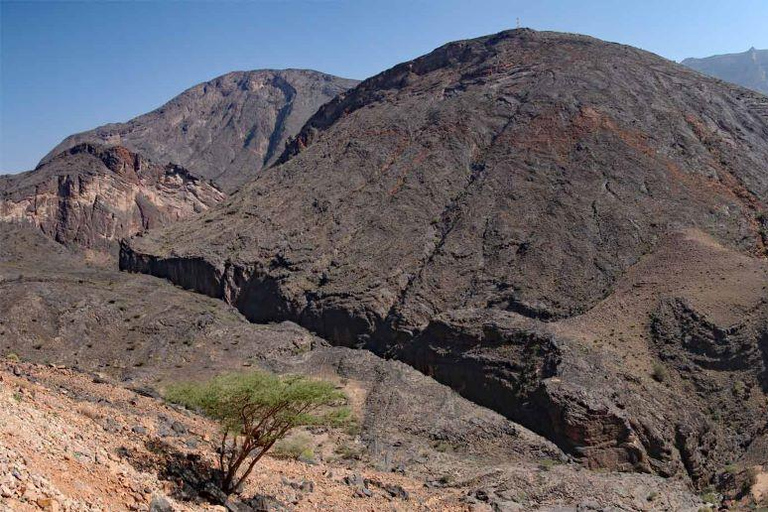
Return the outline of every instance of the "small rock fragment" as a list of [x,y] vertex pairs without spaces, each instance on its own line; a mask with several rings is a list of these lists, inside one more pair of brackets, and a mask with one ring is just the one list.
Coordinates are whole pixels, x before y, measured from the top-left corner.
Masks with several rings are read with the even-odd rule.
[[151,500],[150,505],[149,512],[174,512],[173,508],[169,502],[164,496],[158,495],[154,495]]

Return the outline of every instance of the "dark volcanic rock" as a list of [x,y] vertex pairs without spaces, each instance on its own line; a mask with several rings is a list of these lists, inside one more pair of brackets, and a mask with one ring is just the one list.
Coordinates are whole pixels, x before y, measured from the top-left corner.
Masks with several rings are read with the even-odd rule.
[[[594,466],[672,474],[684,471],[686,452],[676,433],[692,427],[722,440],[706,454],[711,469],[688,475],[702,483],[725,456],[742,456],[732,431],[710,428],[706,400],[693,397],[676,373],[668,384],[652,380],[651,370],[658,357],[648,321],[662,294],[700,298],[716,289],[720,300],[707,300],[705,310],[732,323],[737,311],[760,320],[765,293],[766,214],[768,195],[768,98],[700,75],[646,52],[581,36],[518,30],[449,45],[369,79],[320,109],[284,153],[281,165],[268,169],[210,213],[130,241],[121,248],[121,268],[169,278],[181,286],[229,301],[254,322],[293,320],[337,344],[366,347],[408,361],[471,398],[525,424]],[[750,406],[750,431],[756,432],[761,406]]]
[[227,192],[253,177],[258,170],[274,161],[283,150],[288,138],[294,136],[305,122],[318,108],[341,92],[357,84],[355,80],[345,79],[310,70],[289,70],[234,72],[192,87],[156,110],[124,123],[110,124],[68,137],[52,150],[40,163],[48,162],[62,151],[83,142],[118,144],[142,153],[159,162],[173,162],[184,166],[199,176],[213,180]]
[[768,50],[759,50],[752,48],[746,52],[737,54],[718,55],[700,59],[696,58],[685,59],[682,64],[705,74],[767,94],[768,94]]
[[118,241],[122,238],[200,213],[224,199],[223,193],[213,185],[192,175],[185,169],[173,164],[159,165],[120,146],[106,146],[84,143],[64,151],[32,171],[14,175],[0,176],[0,221],[26,223],[38,226],[44,233],[61,243],[99,250],[116,250]]

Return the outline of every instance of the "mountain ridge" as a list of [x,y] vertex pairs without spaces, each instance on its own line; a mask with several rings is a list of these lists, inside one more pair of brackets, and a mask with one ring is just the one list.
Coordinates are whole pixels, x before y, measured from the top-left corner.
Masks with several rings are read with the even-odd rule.
[[724,54],[701,58],[688,58],[682,61],[681,64],[708,75],[755,90],[764,94],[768,95],[768,50],[759,50],[753,47],[745,52],[740,53]]
[[42,158],[40,164],[45,163],[58,153],[80,142],[120,144],[160,162],[173,162],[184,166],[200,177],[216,181],[226,192],[230,192],[273,161],[282,150],[282,146],[318,107],[358,82],[312,70],[298,69],[234,71],[190,87],[158,108],[123,123],[111,123],[67,137]]

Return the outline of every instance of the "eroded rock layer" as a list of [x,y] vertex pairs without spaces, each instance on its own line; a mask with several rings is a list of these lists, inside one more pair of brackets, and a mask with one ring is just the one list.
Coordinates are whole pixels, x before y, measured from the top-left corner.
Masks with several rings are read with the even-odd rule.
[[185,169],[173,164],[159,165],[121,146],[106,146],[84,143],[63,152],[33,171],[0,177],[0,221],[32,224],[60,243],[101,251],[115,251],[120,239],[156,227],[201,213],[222,200],[225,196],[217,187],[191,174]]

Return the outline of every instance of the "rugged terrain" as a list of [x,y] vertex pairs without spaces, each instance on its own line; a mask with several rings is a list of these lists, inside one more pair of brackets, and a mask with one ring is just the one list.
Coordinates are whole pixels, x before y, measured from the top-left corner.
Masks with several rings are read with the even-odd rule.
[[191,174],[185,169],[174,164],[160,165],[121,146],[107,146],[83,143],[60,153],[33,171],[12,175],[0,176],[0,222],[24,223],[37,226],[47,235],[61,243],[96,251],[116,252],[119,240],[149,229],[182,219],[204,211],[222,200],[225,196],[217,187]]
[[41,160],[43,165],[63,151],[85,142],[124,146],[161,163],[171,162],[183,166],[199,177],[212,180],[227,193],[256,175],[257,171],[273,162],[283,151],[286,141],[297,133],[306,121],[318,108],[341,92],[355,85],[357,81],[337,77],[314,71],[289,69],[285,70],[261,70],[230,73],[192,87],[155,110],[124,123],[114,123],[67,137]]
[[228,301],[253,322],[294,321],[337,345],[367,348],[380,355],[400,359],[542,435],[591,468],[644,472],[685,479],[700,488],[725,484],[733,467],[742,471],[768,460],[768,306],[766,250],[768,219],[768,97],[706,77],[647,52],[576,35],[517,30],[448,45],[368,79],[318,110],[278,161],[214,209],[194,219],[137,237],[122,246],[120,268],[167,278],[180,286]]
[[759,50],[752,48],[746,52],[735,54],[720,55],[703,58],[693,58],[685,59],[682,64],[698,71],[763,93],[768,95],[768,50]]
[[[367,351],[333,346],[291,322],[256,326],[224,302],[180,289],[154,277],[116,272],[84,263],[79,256],[28,227],[0,223],[0,447],[0,504],[33,511],[39,499],[53,498],[67,510],[140,508],[160,494],[183,510],[209,507],[172,466],[178,452],[210,457],[214,427],[203,419],[169,408],[156,398],[166,384],[191,377],[202,378],[226,371],[260,367],[283,373],[300,373],[330,379],[349,395],[358,427],[348,431],[309,430],[296,436],[313,455],[302,463],[269,459],[240,496],[243,501],[265,494],[300,510],[344,507],[349,510],[370,510],[392,505],[401,510],[552,510],[579,505],[585,510],[617,507],[622,510],[696,510],[703,504],[684,480],[637,474],[589,471],[548,441],[493,412],[458,396],[455,392],[402,363],[382,359]],[[360,496],[356,474],[386,484],[402,486],[409,499],[394,498],[375,483],[364,484],[375,496]],[[303,478],[314,481],[313,493],[294,489]]]
[[[78,372],[20,364],[9,366],[3,363],[0,375],[0,507],[18,512],[45,510],[117,512],[127,510],[166,510],[181,511],[226,509],[194,496],[189,483],[183,480],[193,466],[212,466],[215,456],[211,441],[217,434],[216,426],[211,423],[119,386]],[[316,462],[285,460],[267,457],[241,493],[246,498],[229,503],[230,510],[251,510],[247,503],[270,504],[273,510],[361,510],[365,509],[416,510],[464,510],[460,488],[428,488],[414,478],[369,468],[360,471],[340,461]],[[369,482],[365,488],[370,494],[357,496],[355,487],[344,480],[358,476]],[[157,508],[161,503],[171,508]]]

